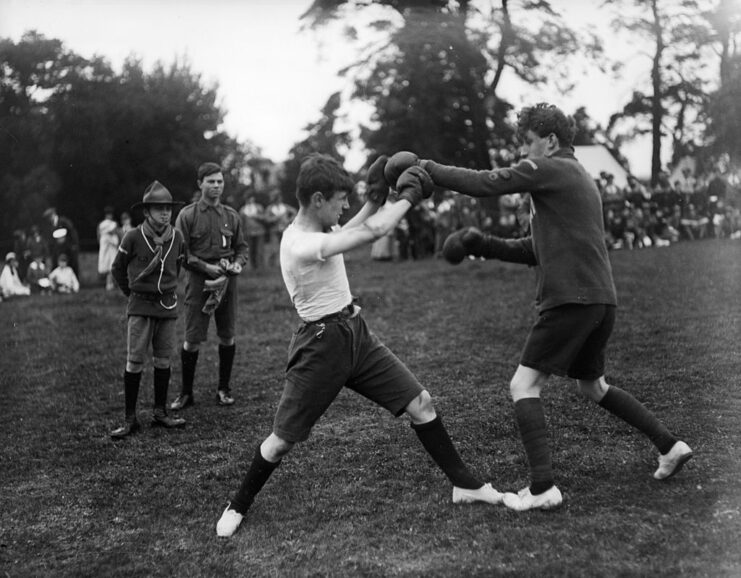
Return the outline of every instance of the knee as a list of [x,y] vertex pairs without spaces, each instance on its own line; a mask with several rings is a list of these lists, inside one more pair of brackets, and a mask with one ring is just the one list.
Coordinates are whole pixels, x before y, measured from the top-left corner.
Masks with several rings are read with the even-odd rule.
[[527,397],[527,395],[531,387],[531,382],[522,378],[516,374],[511,380],[509,386],[510,394],[513,399],[517,400],[523,397]]
[[436,418],[436,414],[430,393],[426,390],[424,390],[406,406],[405,411],[407,412],[414,423],[425,423]]
[[295,444],[287,441],[272,433],[260,446],[260,451],[264,459],[273,463],[278,461],[288,454]]
[[225,347],[229,347],[235,344],[235,340],[234,336],[229,338],[220,338],[219,342],[221,346]]
[[141,362],[127,361],[126,366],[126,371],[130,373],[141,373],[143,370],[143,363]]
[[183,344],[183,348],[185,351],[192,352],[197,352],[199,349],[199,343],[194,343],[187,341],[186,340]]
[[607,392],[609,385],[605,382],[604,377],[596,380],[577,380],[577,389],[581,395],[597,403],[602,399]]
[[158,369],[166,369],[170,368],[170,359],[166,357],[153,357],[153,366]]

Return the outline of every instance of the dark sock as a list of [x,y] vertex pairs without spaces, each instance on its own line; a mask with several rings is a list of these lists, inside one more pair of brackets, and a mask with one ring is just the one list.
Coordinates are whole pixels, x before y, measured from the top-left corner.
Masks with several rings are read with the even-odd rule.
[[182,377],[182,393],[187,394],[192,396],[193,392],[193,387],[195,374],[199,351],[189,351],[183,348],[181,351]]
[[620,418],[646,435],[657,448],[661,454],[667,454],[677,440],[661,422],[640,402],[629,393],[615,386],[609,386],[607,392],[599,403],[601,407]]
[[438,416],[430,422],[419,424],[410,423],[412,427],[426,450],[452,483],[457,487],[465,489],[477,489],[482,487],[483,483],[472,474],[464,464],[450,438],[441,418]]
[[171,368],[160,368],[154,367],[154,409],[164,409],[167,402],[167,395],[171,373]]
[[125,411],[125,415],[127,419],[136,415],[136,408],[141,378],[141,373],[133,373],[125,370],[124,377]]
[[219,357],[219,390],[229,391],[229,387],[236,347],[234,344],[229,346],[219,345],[218,351]]
[[255,455],[248,471],[243,480],[239,490],[234,496],[231,501],[230,507],[241,514],[245,514],[252,504],[256,496],[267,481],[274,470],[278,467],[281,462],[269,462],[264,459],[258,445]]
[[531,483],[530,490],[533,495],[541,494],[551,488],[554,484],[554,480],[544,412],[540,398],[525,398],[517,401],[514,405],[516,420],[529,463]]

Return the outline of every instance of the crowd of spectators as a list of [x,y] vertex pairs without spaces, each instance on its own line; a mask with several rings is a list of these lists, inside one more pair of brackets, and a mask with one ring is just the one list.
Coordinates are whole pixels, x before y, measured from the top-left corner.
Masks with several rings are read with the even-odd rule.
[[0,274],[0,300],[37,295],[47,295],[53,293],[77,293],[80,287],[79,278],[79,239],[77,231],[71,219],[58,214],[55,208],[48,208],[43,214],[39,223],[31,226],[28,230],[18,229],[13,234],[13,250],[6,253]]
[[[603,202],[606,243],[611,250],[667,246],[673,243],[709,238],[741,239],[741,177],[726,168],[696,175],[686,167],[672,183],[668,172],[661,172],[656,187],[645,184],[632,176],[627,176],[627,184],[621,188],[613,175],[603,171],[596,180]],[[376,242],[371,250],[371,257],[376,260],[403,260],[439,256],[445,239],[452,231],[473,225],[483,231],[507,238],[518,238],[529,234],[529,195],[509,195],[500,198],[497,205],[485,205],[475,199],[445,191],[440,195],[415,207],[390,236]],[[499,164],[504,167],[515,160],[515,155],[504,147],[498,154]]]

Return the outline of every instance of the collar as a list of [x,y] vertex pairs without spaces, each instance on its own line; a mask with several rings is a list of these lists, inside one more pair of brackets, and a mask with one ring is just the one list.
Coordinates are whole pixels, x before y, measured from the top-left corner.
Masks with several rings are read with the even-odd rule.
[[198,199],[197,206],[200,211],[204,212],[208,210],[213,210],[220,214],[223,212],[223,206],[221,202],[216,205],[211,205],[207,203],[202,199]]

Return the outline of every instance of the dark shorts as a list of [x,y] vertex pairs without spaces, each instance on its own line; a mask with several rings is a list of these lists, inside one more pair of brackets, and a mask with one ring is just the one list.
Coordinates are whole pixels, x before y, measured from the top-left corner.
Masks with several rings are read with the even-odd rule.
[[[208,293],[203,291],[206,276],[189,270],[187,280],[185,298],[185,341],[194,344],[198,344],[206,341],[211,316],[201,311],[208,297]],[[232,339],[235,335],[238,297],[237,284],[238,276],[230,277],[224,296],[219,305],[213,313],[217,334],[222,339]]]
[[289,348],[285,387],[274,419],[273,432],[283,440],[294,443],[306,440],[312,428],[345,386],[383,407],[396,416],[402,414],[406,406],[424,390],[414,375],[369,329],[361,316],[350,317],[325,323],[302,323],[293,335]]
[[606,351],[606,347],[614,326],[616,306],[596,304],[594,305],[565,305],[541,312],[529,334],[520,361],[521,365],[549,374],[585,380],[594,380],[604,375]]

